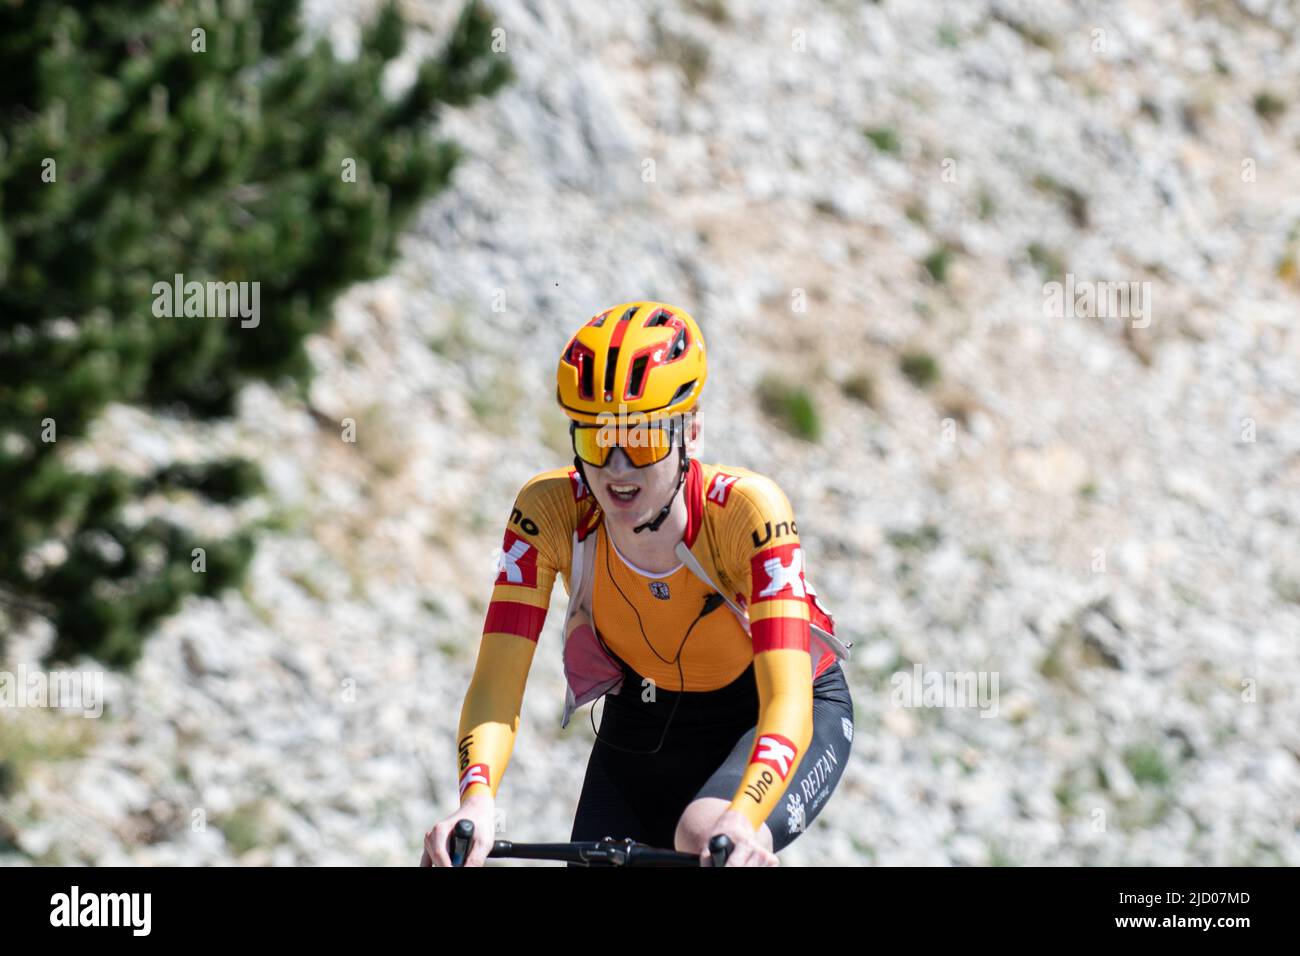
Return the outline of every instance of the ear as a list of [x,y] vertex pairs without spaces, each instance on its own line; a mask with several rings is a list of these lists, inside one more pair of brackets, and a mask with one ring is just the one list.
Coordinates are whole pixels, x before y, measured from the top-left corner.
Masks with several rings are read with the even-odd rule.
[[687,452],[689,456],[694,457],[698,452],[701,442],[701,428],[700,413],[697,409],[689,413],[685,435]]

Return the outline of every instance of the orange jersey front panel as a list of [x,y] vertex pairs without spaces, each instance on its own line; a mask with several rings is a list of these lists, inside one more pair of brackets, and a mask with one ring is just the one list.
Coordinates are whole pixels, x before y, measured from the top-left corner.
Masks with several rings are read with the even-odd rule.
[[[600,528],[597,546],[593,601],[594,624],[606,647],[636,672],[665,690],[708,691],[729,685],[752,663],[753,655],[750,639],[734,614],[723,605],[693,624],[712,590],[683,565],[668,575],[650,575],[631,566],[612,545],[604,528]],[[676,662],[680,648],[681,673]]]

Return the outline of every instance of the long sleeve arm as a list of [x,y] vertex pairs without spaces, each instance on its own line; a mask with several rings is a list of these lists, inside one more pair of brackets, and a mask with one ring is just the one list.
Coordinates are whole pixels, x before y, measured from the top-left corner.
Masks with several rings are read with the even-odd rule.
[[460,799],[487,791],[495,796],[510,758],[518,727],[525,686],[537,641],[509,633],[484,633],[475,670],[461,710],[458,733],[458,770]]
[[457,738],[458,782],[460,799],[488,792],[495,798],[512,751],[519,724],[526,680],[546,616],[552,587],[560,568],[559,552],[564,540],[564,515],[559,503],[568,501],[570,483],[561,471],[535,477],[521,490],[507,526],[498,562],[498,572],[486,614],[476,667],[461,710]]
[[753,750],[731,805],[757,829],[782,799],[811,741],[813,732],[810,606],[803,576],[803,553],[789,500],[773,483],[756,475],[740,485],[738,498],[732,502],[724,539],[736,547],[730,562],[747,598],[748,610],[759,706]]
[[755,746],[731,807],[744,815],[757,830],[783,797],[803,754],[807,751],[813,732],[810,660],[807,650],[775,649],[756,654],[754,663],[760,706],[755,736]]

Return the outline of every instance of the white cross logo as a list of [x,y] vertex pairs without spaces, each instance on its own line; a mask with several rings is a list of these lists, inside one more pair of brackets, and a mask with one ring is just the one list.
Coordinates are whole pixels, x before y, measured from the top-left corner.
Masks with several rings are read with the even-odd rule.
[[708,496],[709,500],[715,501],[721,504],[725,504],[730,486],[736,482],[739,476],[730,476],[722,474],[718,474],[713,483],[712,487]]
[[778,556],[765,560],[764,569],[770,580],[767,586],[759,593],[759,597],[769,597],[779,593],[787,586],[791,588],[794,596],[801,598],[806,595],[802,579],[802,548],[796,548],[791,555],[791,562],[787,567]]
[[530,547],[528,543],[518,539],[508,551],[503,551],[498,562],[498,572],[505,572],[508,582],[517,584],[522,583],[524,579],[523,574],[518,565],[519,560],[526,554]]
[[482,764],[476,764],[466,770],[466,774],[459,786],[459,793],[463,796],[465,790],[470,786],[477,783],[489,785],[486,766]]
[[791,762],[795,755],[794,749],[769,736],[765,736],[760,739],[755,759],[760,760],[771,761],[778,765],[778,771],[783,780],[788,775]]

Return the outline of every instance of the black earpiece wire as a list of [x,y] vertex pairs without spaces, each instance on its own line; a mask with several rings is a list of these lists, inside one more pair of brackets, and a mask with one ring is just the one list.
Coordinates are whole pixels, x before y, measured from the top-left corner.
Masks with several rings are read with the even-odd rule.
[[[679,689],[677,697],[667,719],[658,744],[653,751],[634,750],[617,745],[601,737],[595,722],[595,704],[591,709],[590,716],[592,727],[598,741],[625,753],[641,755],[649,755],[657,753],[661,750],[669,728],[684,694],[684,672],[681,662],[681,657],[685,644],[694,628],[702,619],[723,603],[723,597],[714,590],[706,596],[702,609],[688,628],[671,663],[675,663],[679,676]],[[665,664],[671,662],[661,656],[649,641],[636,605],[629,599],[615,578],[610,564],[609,551],[614,545],[606,527],[606,565],[610,580],[636,616],[643,639],[654,655]],[[604,649],[616,658],[604,643],[595,627],[593,607],[593,630]],[[601,694],[602,701],[608,694]]]

